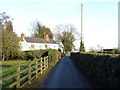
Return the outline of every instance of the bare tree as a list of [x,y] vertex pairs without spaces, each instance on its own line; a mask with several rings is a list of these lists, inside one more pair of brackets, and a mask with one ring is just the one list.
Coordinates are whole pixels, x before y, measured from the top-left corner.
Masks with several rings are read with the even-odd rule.
[[7,16],[6,12],[0,12],[0,21],[2,24],[4,28],[6,28],[8,23],[12,21],[14,19],[12,18],[8,15]]
[[66,55],[67,54],[71,51],[73,51],[71,50],[75,47],[74,46],[73,42],[76,40],[78,33],[76,30],[76,28],[71,24],[63,25],[62,23],[61,25],[57,25],[55,28],[55,32],[54,37],[55,35],[55,40],[58,42],[61,47],[62,49],[63,47],[63,51]]

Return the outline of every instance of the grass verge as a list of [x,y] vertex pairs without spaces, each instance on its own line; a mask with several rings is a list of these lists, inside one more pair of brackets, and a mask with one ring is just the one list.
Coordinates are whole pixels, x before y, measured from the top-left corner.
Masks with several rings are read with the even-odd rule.
[[23,88],[40,88],[43,83],[48,76],[51,71],[59,62],[51,64],[49,68],[46,70],[45,70],[43,74],[39,74],[37,78],[36,78],[31,82],[32,83],[27,85]]

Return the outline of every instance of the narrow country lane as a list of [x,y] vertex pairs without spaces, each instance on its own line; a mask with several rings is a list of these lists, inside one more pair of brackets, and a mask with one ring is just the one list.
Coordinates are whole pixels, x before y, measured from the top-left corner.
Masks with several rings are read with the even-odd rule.
[[44,82],[42,86],[38,88],[90,88],[90,86],[83,76],[82,75],[80,71],[76,68],[74,64],[70,58],[66,56],[67,57],[63,57],[61,61],[59,63],[51,72],[48,76],[46,80]]

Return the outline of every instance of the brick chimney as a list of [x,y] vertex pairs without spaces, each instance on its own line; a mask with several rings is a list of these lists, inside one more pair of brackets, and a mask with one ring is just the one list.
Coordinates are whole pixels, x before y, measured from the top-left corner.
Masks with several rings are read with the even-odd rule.
[[21,41],[24,41],[25,37],[25,36],[22,32],[21,37]]
[[49,39],[49,36],[47,32],[45,35],[45,39],[48,43]]

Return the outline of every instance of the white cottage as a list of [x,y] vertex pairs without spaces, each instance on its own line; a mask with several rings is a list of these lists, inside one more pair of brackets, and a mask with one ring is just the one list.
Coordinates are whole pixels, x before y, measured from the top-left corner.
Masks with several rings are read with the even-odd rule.
[[54,49],[58,50],[58,44],[53,40],[48,38],[50,37],[46,34],[44,39],[40,38],[26,37],[25,36],[22,32],[21,37],[21,41],[18,43],[20,43],[21,51],[27,51],[34,50],[47,49]]

